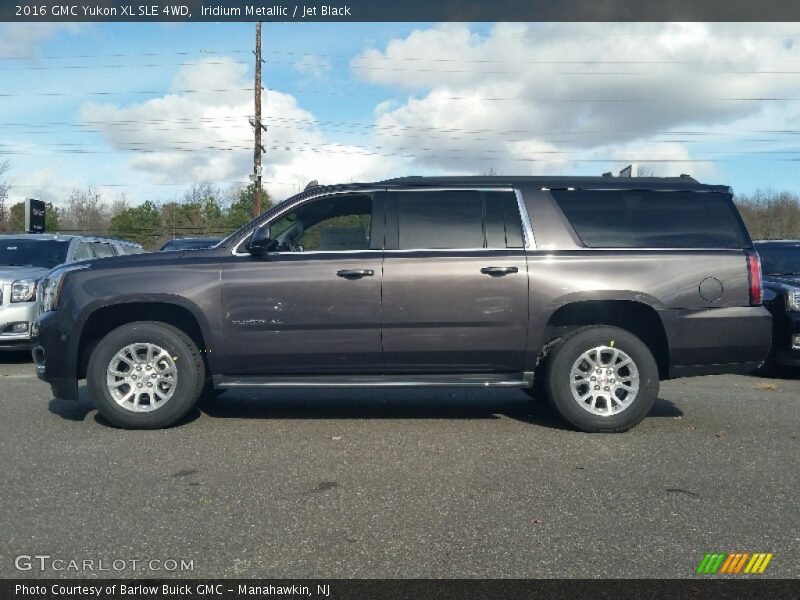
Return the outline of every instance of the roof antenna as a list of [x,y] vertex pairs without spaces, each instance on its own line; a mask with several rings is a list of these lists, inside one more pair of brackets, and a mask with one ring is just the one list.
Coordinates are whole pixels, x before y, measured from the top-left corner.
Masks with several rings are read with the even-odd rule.
[[314,188],[319,186],[318,179],[317,181],[316,179],[309,182],[304,189],[307,190]]
[[619,172],[619,177],[625,177],[632,178],[638,176],[638,167],[637,163],[633,163],[626,167]]

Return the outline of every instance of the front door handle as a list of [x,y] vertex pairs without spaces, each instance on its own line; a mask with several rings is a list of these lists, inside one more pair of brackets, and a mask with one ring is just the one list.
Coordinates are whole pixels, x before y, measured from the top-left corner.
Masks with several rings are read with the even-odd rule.
[[481,273],[486,274],[493,276],[501,276],[512,273],[517,273],[519,269],[513,266],[506,266],[504,267],[487,267],[481,268]]
[[374,271],[370,269],[356,269],[352,270],[340,270],[336,272],[337,276],[347,279],[359,279],[365,277],[374,275]]

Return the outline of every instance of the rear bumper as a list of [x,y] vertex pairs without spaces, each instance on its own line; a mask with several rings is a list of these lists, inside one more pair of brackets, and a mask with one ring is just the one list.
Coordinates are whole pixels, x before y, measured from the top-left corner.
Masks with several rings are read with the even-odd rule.
[[772,316],[764,306],[751,307],[731,307],[704,309],[669,309],[660,311],[668,338],[670,362],[669,378],[703,375],[752,372],[766,360],[772,344]]
[[37,376],[42,380],[50,384],[53,395],[56,399],[71,400],[78,400],[78,381],[76,377],[76,359],[69,346],[68,328],[63,324],[61,315],[57,312],[45,313],[37,322],[38,334],[33,345],[32,354]]

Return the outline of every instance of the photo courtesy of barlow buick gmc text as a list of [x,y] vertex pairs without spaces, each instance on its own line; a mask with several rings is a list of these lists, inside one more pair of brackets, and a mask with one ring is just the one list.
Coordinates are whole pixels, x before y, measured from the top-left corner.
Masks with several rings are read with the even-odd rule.
[[626,0],[541,2],[263,3],[236,0],[133,3],[0,2],[0,599],[309,598],[341,600],[374,599],[797,598],[800,592],[800,181],[800,6],[770,0],[645,3]]

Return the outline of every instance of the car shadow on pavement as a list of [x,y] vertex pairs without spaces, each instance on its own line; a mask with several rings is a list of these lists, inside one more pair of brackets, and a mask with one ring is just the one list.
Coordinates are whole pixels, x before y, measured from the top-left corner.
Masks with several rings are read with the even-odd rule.
[[[256,394],[225,392],[217,398],[204,400],[198,405],[201,411],[211,418],[262,419],[496,419],[504,417],[539,426],[556,429],[571,430],[572,428],[559,417],[547,402],[530,398],[527,394],[517,391],[494,392],[490,397],[437,390],[406,392],[399,390],[385,391],[351,390],[344,396],[338,391],[315,390],[311,391],[286,390],[282,391],[271,390]],[[670,401],[659,398],[649,416],[674,418],[683,415],[682,411]]]
[[[176,425],[180,426],[190,423],[203,414],[214,419],[354,419],[437,419],[452,420],[497,419],[505,417],[533,425],[560,430],[573,430],[570,426],[559,417],[546,401],[534,399],[517,390],[496,391],[490,395],[443,390],[379,390],[349,390],[343,394],[341,390],[270,390],[256,393],[239,391],[222,393],[217,398],[201,400],[196,408]],[[96,409],[85,387],[80,386],[78,402],[51,398],[49,405],[50,412],[67,420],[81,422]],[[672,401],[658,397],[649,417],[675,418],[684,414]],[[99,425],[114,427],[96,411],[93,418]]]
[[0,363],[7,364],[32,364],[33,362],[30,350],[14,350],[12,351],[3,351],[0,355]]

